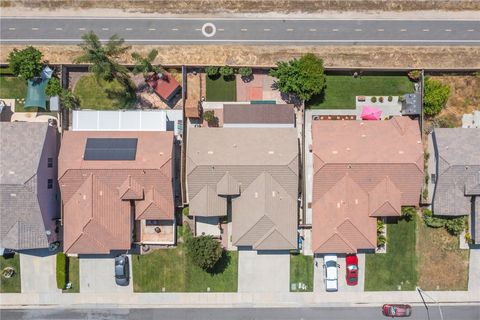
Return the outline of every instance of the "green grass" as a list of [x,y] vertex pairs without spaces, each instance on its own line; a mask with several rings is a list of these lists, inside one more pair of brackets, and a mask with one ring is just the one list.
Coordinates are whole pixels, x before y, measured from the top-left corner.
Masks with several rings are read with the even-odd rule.
[[[307,256],[300,254],[291,254],[290,259],[290,290],[298,292],[302,291],[313,292],[313,279],[314,267],[313,256]],[[302,290],[298,289],[298,283],[302,283],[306,285],[306,290]],[[297,290],[292,290],[292,284],[297,284]]]
[[62,292],[71,293],[79,293],[80,291],[79,269],[79,259],[76,257],[69,257],[68,259],[69,263],[68,278],[68,280],[72,285],[71,289],[65,290]]
[[74,93],[79,98],[81,109],[108,110],[114,110],[127,108],[131,105],[132,101],[127,98],[126,99],[125,90],[115,79],[113,82],[107,82],[101,79],[97,81],[94,75],[87,75],[80,78],[76,84],[74,89]]
[[392,291],[403,290],[414,290],[418,282],[416,249],[416,218],[408,221],[401,219],[396,223],[387,223],[387,253],[383,254],[366,254],[365,280],[365,291]]
[[[0,76],[0,98],[3,99],[22,99],[22,101],[16,100],[15,105],[15,111],[19,112],[23,112],[24,108],[24,104],[23,99],[26,99],[27,91],[27,86],[26,81],[18,77],[4,76]],[[32,109],[27,110],[31,111]]]
[[68,267],[67,262],[68,257],[62,252],[58,252],[56,256],[56,278],[57,288],[61,289],[65,289],[66,286],[67,268]]
[[206,101],[225,101],[227,102],[236,101],[236,83],[235,79],[226,81],[223,76],[213,79],[208,76],[206,78]]
[[[162,292],[162,288],[165,288],[165,292],[206,292],[209,287],[211,292],[237,292],[238,264],[238,252],[225,252],[221,259],[217,264],[212,273],[207,272],[189,262],[186,256],[185,247],[183,243],[179,242],[177,247],[173,249],[159,249],[145,255],[137,255],[132,257],[133,279],[134,292]],[[179,228],[178,236],[182,235],[190,231]]]
[[413,92],[414,88],[413,83],[409,80],[407,76],[363,76],[356,79],[351,76],[337,75],[328,75],[326,78],[326,87],[323,96],[314,96],[311,100],[306,103],[307,108],[316,109],[355,109],[355,96],[377,96],[381,95],[386,96],[395,96]]
[[14,258],[6,259],[0,256],[0,271],[7,267],[12,267],[15,269],[15,273],[13,277],[7,279],[0,275],[0,293],[21,293],[21,285],[20,262],[20,258],[19,254],[15,254]]

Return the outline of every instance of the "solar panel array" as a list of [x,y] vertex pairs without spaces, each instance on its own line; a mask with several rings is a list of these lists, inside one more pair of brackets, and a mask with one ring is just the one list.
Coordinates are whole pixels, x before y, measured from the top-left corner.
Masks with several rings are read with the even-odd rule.
[[121,161],[135,160],[136,156],[138,138],[88,138],[86,144],[84,155],[84,160],[88,160]]

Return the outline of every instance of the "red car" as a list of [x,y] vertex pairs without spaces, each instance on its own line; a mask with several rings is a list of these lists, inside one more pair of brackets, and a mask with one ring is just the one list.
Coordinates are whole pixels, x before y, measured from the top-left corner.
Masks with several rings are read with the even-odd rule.
[[358,281],[358,260],[357,255],[353,254],[351,255],[347,255],[346,258],[346,279],[347,285],[352,286],[353,286],[357,285]]
[[410,317],[412,312],[411,307],[410,305],[404,304],[384,304],[382,308],[382,313],[384,316],[395,317]]

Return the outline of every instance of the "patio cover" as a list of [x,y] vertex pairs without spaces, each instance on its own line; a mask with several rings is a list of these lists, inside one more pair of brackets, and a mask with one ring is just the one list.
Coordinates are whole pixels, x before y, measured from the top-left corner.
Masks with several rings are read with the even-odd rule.
[[381,120],[381,118],[382,110],[377,108],[371,107],[364,107],[362,110],[361,116],[362,120]]
[[48,83],[49,78],[41,79],[43,78],[37,78],[33,80],[28,80],[27,97],[26,96],[25,108],[29,108],[38,107],[46,110],[46,98],[45,89]]

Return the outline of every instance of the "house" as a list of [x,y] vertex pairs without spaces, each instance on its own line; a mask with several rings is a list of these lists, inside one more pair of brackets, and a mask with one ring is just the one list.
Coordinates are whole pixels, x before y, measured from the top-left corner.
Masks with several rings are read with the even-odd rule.
[[156,74],[151,77],[147,80],[147,84],[154,89],[157,94],[163,99],[168,102],[179,92],[181,87],[175,78],[169,73],[165,73],[160,76]]
[[59,208],[57,178],[57,129],[44,122],[0,122],[0,192],[1,196],[0,205],[0,248],[5,248],[19,250],[45,248],[57,241],[57,235],[56,220],[59,216]]
[[223,111],[223,128],[295,128],[295,115],[293,105],[289,104],[224,104]]
[[115,250],[127,250],[131,248],[132,243],[146,245],[171,245],[175,243],[174,203],[172,186],[173,166],[172,152],[173,148],[173,132],[119,131],[66,131],[63,137],[59,160],[59,183],[62,194],[62,220],[64,228],[64,251],[68,254],[107,254]]
[[430,178],[431,182],[435,184],[433,195],[433,200],[432,207],[434,215],[445,216],[463,216],[468,215],[470,219],[470,232],[475,243],[480,243],[480,133],[480,129],[474,128],[436,128],[429,137],[429,149],[431,162],[429,164]]
[[312,251],[318,254],[335,253],[340,254],[355,253],[359,250],[374,249],[377,244],[376,222],[379,217],[400,217],[402,206],[418,206],[424,177],[423,171],[424,159],[419,126],[418,122],[406,117],[395,117],[385,121],[358,121],[354,120],[332,121],[320,120],[312,121],[313,183],[312,208]]
[[189,128],[186,163],[187,198],[189,202],[189,212],[195,219],[195,231],[196,235],[209,234],[220,237],[227,242],[226,246],[230,249],[237,247],[259,250],[284,250],[297,248],[297,229],[298,211],[297,206],[298,184],[299,151],[296,128]]

